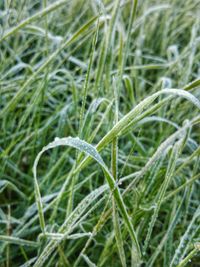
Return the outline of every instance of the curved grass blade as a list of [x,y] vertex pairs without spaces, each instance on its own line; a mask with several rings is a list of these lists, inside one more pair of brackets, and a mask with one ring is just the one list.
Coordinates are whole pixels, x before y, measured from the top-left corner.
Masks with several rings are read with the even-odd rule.
[[11,189],[19,194],[22,198],[26,198],[25,194],[18,189],[16,185],[15,186],[12,182],[5,180],[0,180],[0,195],[4,190],[4,189],[8,188]]
[[8,243],[15,244],[21,246],[27,246],[34,247],[38,247],[38,243],[33,241],[30,241],[26,240],[11,236],[0,235],[0,241],[3,241]]
[[4,116],[6,112],[7,112],[14,109],[23,96],[23,95],[26,90],[27,86],[28,86],[34,81],[38,74],[42,72],[58,55],[63,49],[70,45],[76,40],[80,37],[80,35],[86,31],[94,22],[99,17],[97,16],[96,16],[91,19],[77,31],[66,41],[53,53],[49,56],[45,62],[37,69],[23,85],[17,92],[15,95],[8,103],[0,112],[0,117]]
[[[133,125],[131,122],[137,118],[142,112],[152,104],[154,100],[156,100],[159,96],[163,94],[166,95],[179,96],[185,98],[192,103],[199,109],[200,109],[200,101],[194,96],[190,93],[186,91],[179,89],[164,89],[146,98],[142,101],[128,113],[105,135],[97,145],[96,147],[97,151],[100,151],[107,145],[117,136],[121,135],[122,131],[127,128],[127,124],[128,125],[131,123],[131,127]],[[80,171],[82,168],[90,162],[90,158],[87,157],[87,158],[82,161],[75,171],[76,172]]]
[[97,267],[88,257],[87,255],[83,254],[81,255],[89,267]]
[[[97,151],[93,146],[78,138],[66,137],[68,138],[56,138],[55,141],[43,148],[37,156],[34,163],[33,170],[34,178],[35,192],[36,200],[38,208],[40,223],[42,231],[45,233],[45,223],[42,204],[40,192],[39,185],[37,181],[37,166],[40,158],[43,153],[48,150],[55,147],[62,146],[68,146],[73,147],[81,151],[82,152],[84,152],[91,157],[98,163],[99,163],[103,170],[109,186],[111,191],[113,194],[119,210],[123,218],[132,239],[136,247],[139,254],[140,256],[140,249],[138,241],[134,230],[125,207],[122,197],[113,177],[110,173],[108,169],[103,160]],[[35,266],[39,266],[41,265],[37,265]]]
[[55,11],[57,9],[63,5],[67,3],[67,0],[59,0],[45,8],[41,11],[40,11],[28,18],[24,20],[17,25],[6,32],[4,36],[0,39],[0,43],[8,37],[13,34],[17,32],[22,28],[38,19],[40,19],[44,16],[45,16],[51,12]]

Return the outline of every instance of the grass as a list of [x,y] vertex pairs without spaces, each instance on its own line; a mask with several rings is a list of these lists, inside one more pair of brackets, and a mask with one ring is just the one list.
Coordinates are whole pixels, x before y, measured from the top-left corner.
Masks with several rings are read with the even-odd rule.
[[183,2],[178,0],[122,1],[85,1],[81,0],[33,1],[28,0],[12,1],[0,1],[0,127],[0,266],[8,267],[15,266],[76,266],[171,267],[200,266],[200,220],[199,175],[200,137],[199,133],[200,113],[200,47],[199,14],[200,2],[196,0],[187,0]]

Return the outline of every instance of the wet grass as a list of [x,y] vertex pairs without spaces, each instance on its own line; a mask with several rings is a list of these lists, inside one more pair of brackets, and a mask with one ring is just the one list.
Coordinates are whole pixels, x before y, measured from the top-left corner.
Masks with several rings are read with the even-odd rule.
[[97,266],[168,267],[199,266],[200,233],[199,174],[200,73],[200,49],[199,14],[200,4],[198,0],[188,0],[183,3],[178,0],[156,1],[89,1],[77,0],[39,1],[1,1],[0,6],[0,130],[0,266]]

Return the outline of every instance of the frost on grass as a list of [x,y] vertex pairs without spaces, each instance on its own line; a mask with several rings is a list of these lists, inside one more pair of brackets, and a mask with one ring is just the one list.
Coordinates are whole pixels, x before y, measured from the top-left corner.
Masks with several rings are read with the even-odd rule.
[[[90,1],[89,5],[83,1],[58,0],[54,1],[14,1],[1,1],[0,7],[1,19],[0,56],[1,60],[0,77],[0,220],[0,265],[5,266],[89,266],[137,266],[152,267],[157,266],[172,267],[194,266],[198,265],[199,249],[196,245],[199,241],[199,193],[199,141],[200,105],[199,90],[200,86],[199,69],[199,0],[186,0],[183,5],[180,0],[169,1],[164,5],[161,0],[137,1]],[[180,153],[175,154],[178,145]],[[75,148],[77,153],[69,153]],[[140,248],[144,251],[141,258]],[[32,166],[34,174],[34,181],[32,175]]]

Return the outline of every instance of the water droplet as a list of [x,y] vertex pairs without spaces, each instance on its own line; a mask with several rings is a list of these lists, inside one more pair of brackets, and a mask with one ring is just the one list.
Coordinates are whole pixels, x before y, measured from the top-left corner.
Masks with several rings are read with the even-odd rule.
[[172,86],[172,82],[170,78],[166,77],[162,77],[161,80],[162,85],[162,89],[171,88]]
[[63,38],[60,36],[53,36],[52,39],[56,45],[58,45],[62,42]]

